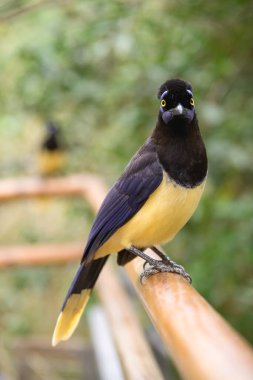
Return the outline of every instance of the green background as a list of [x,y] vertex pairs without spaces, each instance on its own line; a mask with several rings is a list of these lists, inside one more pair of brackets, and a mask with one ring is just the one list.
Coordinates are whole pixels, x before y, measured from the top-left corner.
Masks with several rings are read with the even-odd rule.
[[[0,177],[14,177],[39,174],[38,163],[39,146],[44,132],[45,121],[50,119],[59,123],[67,148],[67,158],[63,174],[91,172],[101,175],[110,187],[120,174],[130,158],[151,132],[155,124],[159,105],[156,95],[159,85],[168,78],[179,77],[192,82],[197,112],[209,159],[209,174],[205,193],[196,213],[188,225],[166,248],[168,254],[184,266],[192,276],[194,287],[244,336],[253,343],[252,315],[253,297],[253,244],[252,159],[253,153],[252,102],[252,7],[250,1],[228,0],[207,2],[203,0],[189,1],[124,1],[81,0],[77,1],[43,2],[38,6],[20,13],[15,11],[31,3],[24,1],[9,1],[0,5]],[[0,279],[0,327],[3,338],[0,349],[4,354],[0,360],[0,366],[13,376],[8,348],[18,337],[36,334],[50,336],[60,306],[76,266],[68,265],[64,267],[1,270]],[[93,217],[83,201],[74,199],[49,201],[26,201],[0,205],[0,243],[9,245],[20,242],[85,240]]]

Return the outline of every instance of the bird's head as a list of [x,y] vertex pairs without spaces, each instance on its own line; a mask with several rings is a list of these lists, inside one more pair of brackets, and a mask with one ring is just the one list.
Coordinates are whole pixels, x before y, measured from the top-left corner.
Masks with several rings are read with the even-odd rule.
[[187,124],[191,122],[195,115],[195,109],[192,88],[190,84],[180,79],[173,79],[167,81],[161,85],[158,93],[158,97],[160,101],[160,116],[165,124],[167,124],[173,120],[181,121]]

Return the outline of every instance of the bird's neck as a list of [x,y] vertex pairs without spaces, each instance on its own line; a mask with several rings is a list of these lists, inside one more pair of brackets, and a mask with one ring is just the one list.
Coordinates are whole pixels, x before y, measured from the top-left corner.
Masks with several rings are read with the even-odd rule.
[[193,120],[189,123],[184,119],[176,118],[166,125],[163,121],[160,115],[159,115],[156,127],[152,135],[152,139],[155,144],[159,160],[167,174],[177,183],[188,188],[195,187],[201,183],[206,176],[207,170],[207,159],[205,147],[201,136],[196,115]]

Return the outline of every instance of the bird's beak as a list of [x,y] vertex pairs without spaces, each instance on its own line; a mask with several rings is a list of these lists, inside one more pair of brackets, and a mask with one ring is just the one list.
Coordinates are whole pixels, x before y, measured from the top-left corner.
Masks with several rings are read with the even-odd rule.
[[164,112],[162,115],[163,121],[167,124],[176,116],[180,116],[191,122],[193,118],[195,113],[194,109],[191,110],[184,107],[183,107],[181,103],[177,103],[179,104],[174,108]]
[[178,115],[182,115],[184,110],[183,106],[182,106],[180,102],[176,107],[171,110],[172,114],[174,115],[172,116]]

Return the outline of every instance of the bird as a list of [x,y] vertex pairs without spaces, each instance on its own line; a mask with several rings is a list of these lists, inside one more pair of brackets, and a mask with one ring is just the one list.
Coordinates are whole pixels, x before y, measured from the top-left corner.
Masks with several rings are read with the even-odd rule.
[[[144,270],[141,279],[160,272],[173,272],[181,275],[190,281],[190,277],[181,266],[175,263],[156,247],[171,240],[188,221],[197,207],[203,192],[207,176],[208,164],[206,150],[200,131],[196,111],[193,90],[191,84],[181,79],[169,79],[161,85],[158,91],[159,107],[156,125],[151,135],[132,158],[120,177],[109,191],[102,204],[91,228],[80,264],[66,297],[55,326],[52,341],[54,347],[58,342],[69,339],[77,326],[99,275],[110,254],[118,252],[118,264],[123,265],[137,256],[145,259]],[[150,246],[160,257],[159,261],[150,257],[144,252]],[[150,268],[145,269],[148,263]]]
[[39,169],[42,176],[49,176],[54,175],[60,172],[60,171],[64,165],[65,157],[65,151],[60,132],[59,126],[55,122],[49,121],[45,124],[46,130],[45,135],[41,144],[39,158]]

